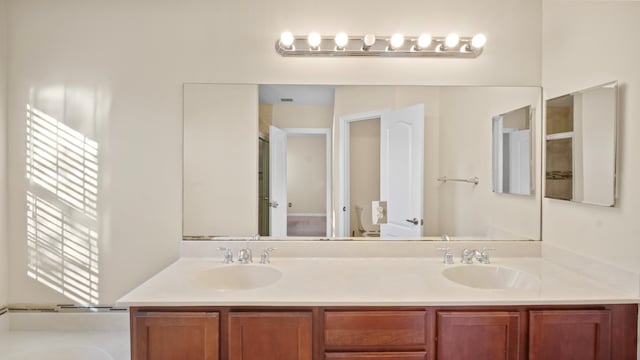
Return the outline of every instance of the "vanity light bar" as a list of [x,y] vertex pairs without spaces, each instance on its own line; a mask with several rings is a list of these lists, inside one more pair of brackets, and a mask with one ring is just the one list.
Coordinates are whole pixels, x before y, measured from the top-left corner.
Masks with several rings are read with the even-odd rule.
[[460,37],[456,34],[432,37],[426,33],[419,36],[404,36],[400,34],[395,34],[391,36],[380,36],[369,34],[362,36],[349,36],[344,33],[339,33],[335,36],[324,36],[314,32],[306,36],[294,35],[289,32],[284,32],[275,44],[276,52],[283,56],[371,56],[394,57],[442,57],[465,58],[475,58],[481,54],[487,38],[482,34],[478,34],[472,37]]

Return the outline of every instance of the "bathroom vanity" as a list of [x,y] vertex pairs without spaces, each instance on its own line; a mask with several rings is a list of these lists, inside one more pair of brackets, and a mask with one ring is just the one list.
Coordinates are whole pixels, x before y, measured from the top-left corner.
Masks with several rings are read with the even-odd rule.
[[131,309],[132,359],[277,359],[282,360],[341,359],[345,360],[386,359],[418,360],[433,359],[635,359],[637,306],[625,304],[585,306],[572,305],[502,306],[470,306],[386,307],[353,306],[331,307],[249,307],[239,306],[217,307],[135,307]]
[[376,359],[424,360],[447,359],[636,359],[638,299],[538,257],[496,257],[488,264],[459,264],[447,264],[433,251],[433,257],[277,257],[269,264],[228,264],[223,263],[221,257],[182,258],[119,300],[119,304],[130,306],[132,359],[293,359],[330,359],[353,360]]

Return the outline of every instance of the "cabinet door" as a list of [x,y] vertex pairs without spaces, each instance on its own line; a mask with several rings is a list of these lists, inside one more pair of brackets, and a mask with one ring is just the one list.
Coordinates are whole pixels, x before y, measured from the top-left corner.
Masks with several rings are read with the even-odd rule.
[[229,314],[229,360],[312,360],[312,314],[304,312],[252,312],[242,313],[238,312]]
[[520,314],[516,312],[446,312],[442,311],[437,313],[437,350],[436,359],[441,360],[469,359],[480,360],[498,360],[503,359],[508,360],[519,359],[522,345],[520,334]]
[[426,360],[426,352],[367,352],[365,353],[329,353],[325,354],[325,360]]
[[611,316],[609,310],[549,310],[547,311],[530,311],[529,338],[529,360],[536,360],[553,359],[558,360],[603,360],[611,358]]
[[132,336],[133,336],[132,360],[172,360],[176,359],[193,360],[219,360],[219,318],[218,313],[204,312],[136,312],[134,316]]

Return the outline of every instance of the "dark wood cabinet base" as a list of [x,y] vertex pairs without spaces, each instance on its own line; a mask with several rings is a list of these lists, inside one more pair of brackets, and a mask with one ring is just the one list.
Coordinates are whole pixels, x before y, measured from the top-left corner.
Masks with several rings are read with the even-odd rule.
[[355,360],[388,360],[527,359],[551,359],[558,360],[589,359],[600,360],[637,359],[638,304],[619,304],[617,305],[485,306],[375,307],[245,307],[131,307],[132,360],[163,359],[167,358],[232,360],[237,359]]

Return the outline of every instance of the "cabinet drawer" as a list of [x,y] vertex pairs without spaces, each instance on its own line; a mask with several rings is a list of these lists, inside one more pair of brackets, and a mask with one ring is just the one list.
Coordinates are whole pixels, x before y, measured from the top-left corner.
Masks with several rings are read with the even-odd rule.
[[345,349],[358,350],[362,349],[367,350],[423,350],[426,343],[426,311],[363,311],[359,312],[353,311],[326,311],[324,317],[325,326],[324,337],[325,347],[330,350]]
[[361,353],[329,353],[325,354],[325,360],[426,360],[426,352],[363,352]]

